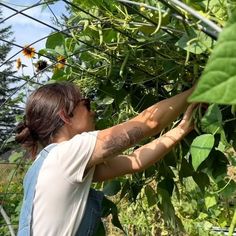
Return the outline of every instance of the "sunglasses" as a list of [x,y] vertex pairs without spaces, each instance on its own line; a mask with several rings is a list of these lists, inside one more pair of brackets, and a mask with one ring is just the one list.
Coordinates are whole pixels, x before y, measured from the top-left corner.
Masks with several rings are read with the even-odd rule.
[[[91,110],[91,104],[90,99],[86,98],[81,98],[77,103],[77,104],[82,103],[90,113]],[[75,111],[72,111],[69,115],[69,117],[73,117],[74,114],[72,113]]]
[[88,111],[91,111],[91,104],[90,99],[87,98],[83,98],[78,101],[80,102],[85,106]]

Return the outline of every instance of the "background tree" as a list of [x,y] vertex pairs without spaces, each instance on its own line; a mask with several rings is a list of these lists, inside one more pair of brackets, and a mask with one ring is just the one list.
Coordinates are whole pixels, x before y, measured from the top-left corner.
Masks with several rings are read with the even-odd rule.
[[[15,66],[13,61],[8,61],[5,63],[8,54],[12,48],[11,42],[13,42],[12,36],[13,32],[11,30],[11,26],[8,26],[0,28],[0,38],[10,42],[8,43],[0,40],[0,63],[1,67],[0,78],[0,107],[1,105],[0,114],[0,144],[1,142],[0,154],[5,152],[11,148],[13,143],[10,139],[14,133],[14,129],[16,125],[16,120],[18,115],[22,114],[22,110],[19,105],[20,99],[15,95],[11,96],[16,89],[19,85],[20,78],[14,77],[15,72],[13,68]],[[0,20],[2,20],[2,13],[0,8]]]

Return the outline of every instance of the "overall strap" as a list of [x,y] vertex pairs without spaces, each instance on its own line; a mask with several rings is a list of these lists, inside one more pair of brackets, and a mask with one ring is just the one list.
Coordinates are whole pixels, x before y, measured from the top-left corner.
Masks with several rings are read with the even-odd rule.
[[31,222],[33,206],[33,202],[35,193],[35,188],[37,183],[38,175],[44,161],[51,149],[55,147],[58,144],[50,144],[50,145],[46,147],[39,153],[37,158],[27,172],[24,181],[23,186],[24,184],[24,197],[20,215],[19,228],[18,232],[18,236],[29,236],[30,234]]
[[103,192],[99,191],[96,190],[91,188],[89,193],[85,210],[83,218],[76,232],[75,236],[93,236],[95,235],[98,228],[99,224],[102,224],[101,218],[102,214],[102,203],[104,195]]

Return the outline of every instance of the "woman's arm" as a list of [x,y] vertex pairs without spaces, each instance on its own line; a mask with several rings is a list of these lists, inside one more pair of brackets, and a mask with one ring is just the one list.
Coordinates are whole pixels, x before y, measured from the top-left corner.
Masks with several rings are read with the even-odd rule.
[[165,134],[159,138],[141,147],[136,150],[130,155],[119,155],[113,158],[109,158],[104,163],[97,165],[95,170],[94,177],[94,181],[102,181],[110,179],[127,174],[137,172],[143,170],[147,168],[158,161],[162,158],[182,139],[193,129],[191,118],[192,112],[195,105],[191,105],[187,110],[180,124],[176,127],[172,129]]
[[192,88],[184,92],[159,102],[148,108],[132,119],[128,121],[123,123],[101,131],[98,134],[98,136],[94,151],[90,160],[87,167],[90,167],[104,162],[107,157],[113,157],[119,154],[126,149],[146,137],[154,135],[158,133],[162,130],[177,118],[186,108],[188,104],[187,99],[194,89]]

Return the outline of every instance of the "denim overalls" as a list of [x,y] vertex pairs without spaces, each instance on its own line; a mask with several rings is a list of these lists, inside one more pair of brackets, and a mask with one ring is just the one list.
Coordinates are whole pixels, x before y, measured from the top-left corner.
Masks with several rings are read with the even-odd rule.
[[[19,227],[18,232],[18,236],[31,236],[31,228],[32,212],[35,189],[39,172],[44,161],[51,149],[57,145],[55,144],[51,144],[45,148],[40,152],[38,157],[36,161],[32,165],[29,169],[24,179],[24,197],[20,215]],[[103,197],[103,192],[95,191],[94,189],[90,189],[85,211],[82,221],[75,235],[78,236],[90,236],[94,235],[101,220],[101,205]]]

